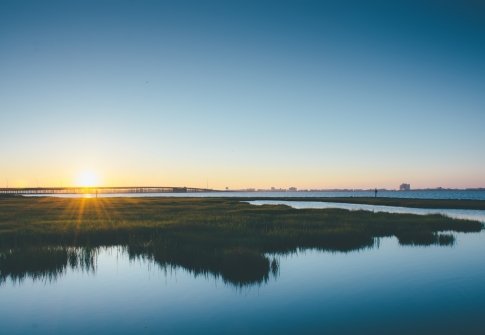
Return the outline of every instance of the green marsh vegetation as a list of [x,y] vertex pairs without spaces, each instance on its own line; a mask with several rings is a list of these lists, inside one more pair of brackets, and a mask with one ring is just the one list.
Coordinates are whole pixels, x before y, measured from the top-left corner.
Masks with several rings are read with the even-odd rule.
[[0,280],[47,277],[54,278],[68,267],[87,269],[93,268],[96,248],[107,246],[123,246],[130,257],[150,259],[164,267],[182,267],[197,275],[212,275],[220,277],[226,282],[239,286],[266,282],[270,276],[278,274],[278,261],[270,254],[291,252],[312,248],[324,251],[343,252],[373,247],[379,237],[394,236],[404,245],[452,245],[454,241],[453,232],[478,232],[483,228],[480,222],[452,219],[437,215],[422,216],[403,214],[374,213],[363,211],[349,211],[337,209],[295,209],[285,206],[253,206],[238,199],[223,198],[78,198],[28,197],[5,197],[0,199]]

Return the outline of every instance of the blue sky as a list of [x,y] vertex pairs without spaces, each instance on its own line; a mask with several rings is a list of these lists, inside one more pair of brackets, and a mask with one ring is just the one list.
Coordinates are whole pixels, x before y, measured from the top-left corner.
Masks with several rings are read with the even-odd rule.
[[84,170],[94,171],[103,185],[149,184],[224,187],[296,187],[305,188],[397,187],[401,182],[409,182],[415,187],[485,187],[485,6],[471,2],[405,1],[379,1],[217,1],[0,1],[0,176],[11,185],[71,185]]

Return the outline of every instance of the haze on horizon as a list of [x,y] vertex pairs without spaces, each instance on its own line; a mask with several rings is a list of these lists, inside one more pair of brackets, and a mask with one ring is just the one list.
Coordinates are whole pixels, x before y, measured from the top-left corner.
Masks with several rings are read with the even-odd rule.
[[485,6],[476,1],[462,1],[256,1],[0,1],[0,186],[64,186],[76,184],[79,176],[87,175],[101,185],[156,185],[222,188],[270,187],[327,188],[394,188],[407,181],[415,188],[436,187],[485,187]]

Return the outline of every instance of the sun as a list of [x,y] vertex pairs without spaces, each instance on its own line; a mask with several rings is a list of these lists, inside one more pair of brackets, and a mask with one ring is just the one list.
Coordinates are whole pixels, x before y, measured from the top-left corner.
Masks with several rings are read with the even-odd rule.
[[92,187],[99,186],[99,181],[98,177],[94,172],[90,171],[82,171],[76,178],[76,185],[82,187]]

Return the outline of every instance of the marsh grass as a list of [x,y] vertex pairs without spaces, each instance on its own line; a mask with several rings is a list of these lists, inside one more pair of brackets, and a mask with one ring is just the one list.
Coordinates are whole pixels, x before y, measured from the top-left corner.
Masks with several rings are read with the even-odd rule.
[[401,245],[451,245],[455,242],[452,232],[479,232],[482,228],[482,224],[472,221],[450,219],[439,215],[420,216],[405,214],[374,213],[363,211],[349,211],[338,209],[296,209],[280,205],[253,206],[237,199],[191,198],[101,198],[97,199],[37,198],[14,197],[0,199],[0,277],[21,279],[25,277],[54,277],[62,273],[66,267],[88,266],[95,263],[92,259],[84,257],[82,253],[73,254],[71,250],[93,250],[102,246],[126,246],[129,256],[149,258],[164,267],[181,266],[196,275],[210,274],[221,277],[226,282],[240,286],[266,282],[271,274],[276,275],[280,269],[277,261],[268,257],[269,253],[288,253],[303,249],[346,252],[359,249],[372,247],[380,237],[395,236]]

